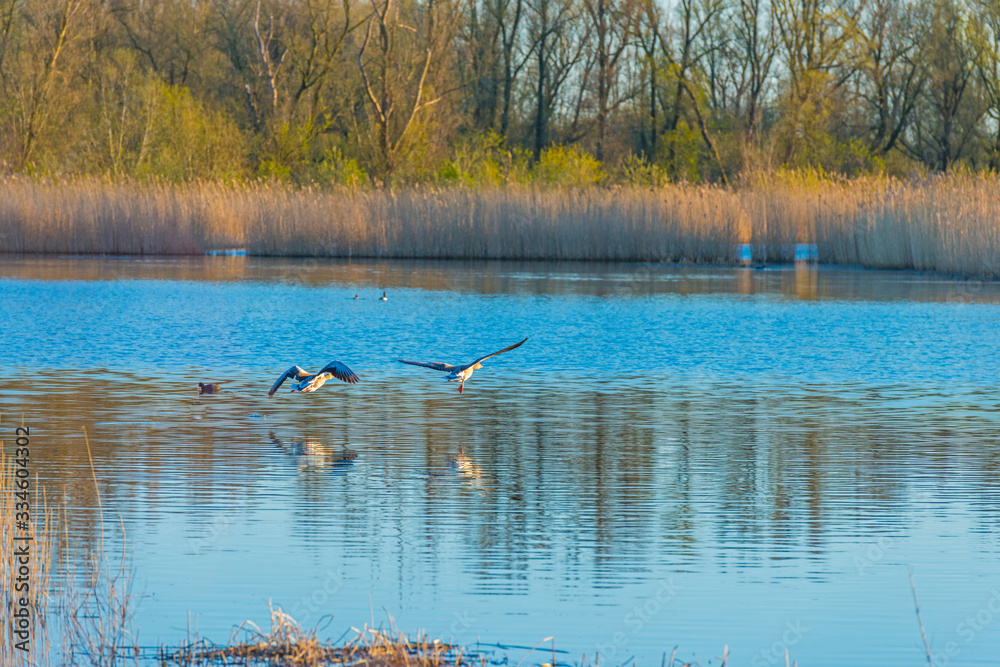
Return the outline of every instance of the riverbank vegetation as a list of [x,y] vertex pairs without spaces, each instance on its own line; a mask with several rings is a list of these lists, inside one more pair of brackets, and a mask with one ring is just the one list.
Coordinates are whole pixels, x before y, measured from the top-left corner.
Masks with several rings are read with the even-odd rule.
[[1000,176],[956,174],[910,180],[881,177],[840,180],[789,175],[762,179],[751,187],[675,185],[657,188],[407,188],[402,190],[343,188],[293,188],[277,184],[141,184],[88,179],[63,182],[13,178],[0,183],[0,252],[114,254],[195,254],[237,248],[253,255],[321,257],[450,258],[626,261],[737,264],[739,244],[750,244],[756,261],[792,262],[797,243],[816,243],[819,262],[882,268],[910,268],[981,277],[1000,277]]
[[191,3],[178,0],[0,0],[0,174],[85,175],[146,180],[280,181],[304,185],[464,185],[476,187],[532,183],[656,185],[664,183],[737,183],[748,174],[807,168],[840,175],[921,173],[1000,168],[1000,7],[980,0],[674,0],[217,0]]
[[0,0],[0,252],[189,253],[239,246],[256,255],[566,259],[732,263],[738,242],[753,244],[757,260],[789,261],[795,242],[817,243],[820,261],[988,276],[1000,275],[995,215],[1000,163],[1000,8],[975,0],[675,0],[224,0],[192,3],[175,0]]

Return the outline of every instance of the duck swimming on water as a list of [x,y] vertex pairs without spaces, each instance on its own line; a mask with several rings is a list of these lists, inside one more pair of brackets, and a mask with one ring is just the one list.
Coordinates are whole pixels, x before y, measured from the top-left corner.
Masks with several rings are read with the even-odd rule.
[[271,398],[286,379],[291,378],[299,381],[290,391],[306,393],[314,392],[329,380],[335,378],[344,382],[353,384],[359,381],[358,376],[347,366],[341,362],[335,360],[327,364],[319,373],[312,374],[296,365],[287,370],[274,384],[267,395]]
[[463,393],[464,382],[470,378],[475,370],[482,368],[481,362],[498,355],[514,349],[524,344],[528,339],[527,337],[521,341],[491,354],[479,358],[468,364],[460,365],[454,365],[441,362],[426,362],[410,361],[398,359],[399,362],[412,365],[420,366],[450,373],[444,378],[449,381],[460,381],[458,389],[459,393]]
[[216,383],[207,383],[209,384],[198,382],[199,391],[199,395],[206,394],[216,394],[221,393],[222,390],[220,384]]

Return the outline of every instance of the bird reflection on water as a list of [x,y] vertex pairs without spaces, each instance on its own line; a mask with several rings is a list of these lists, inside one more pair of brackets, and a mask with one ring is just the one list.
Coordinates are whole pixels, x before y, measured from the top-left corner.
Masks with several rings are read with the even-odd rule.
[[272,443],[283,453],[295,458],[297,467],[300,472],[309,469],[322,469],[341,474],[345,473],[349,470],[357,456],[357,452],[344,446],[339,450],[312,438],[285,440],[279,438],[271,431],[269,437]]
[[467,487],[479,491],[488,491],[493,489],[492,479],[484,471],[482,466],[471,456],[465,452],[461,446],[457,455],[449,458],[448,464],[450,472],[462,479]]

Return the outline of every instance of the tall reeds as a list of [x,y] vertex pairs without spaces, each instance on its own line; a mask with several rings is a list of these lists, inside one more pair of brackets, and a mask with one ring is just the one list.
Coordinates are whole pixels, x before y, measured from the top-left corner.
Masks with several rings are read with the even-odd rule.
[[0,183],[0,252],[112,254],[199,254],[210,250],[239,247],[254,255],[409,258],[470,258],[670,262],[727,264],[737,262],[736,244],[751,243],[756,256],[773,262],[792,261],[796,243],[817,243],[820,262],[884,268],[910,268],[989,277],[1000,276],[1000,177],[993,175],[957,175],[908,181],[880,177],[842,181],[770,178],[738,189],[682,185],[659,188],[495,189],[325,190],[264,185],[227,186],[218,184],[146,185],[88,180],[59,183],[13,179]]
[[[4,556],[0,559],[0,606],[6,618],[3,631],[0,635],[0,667],[19,665],[43,664],[47,662],[48,650],[46,618],[49,610],[49,592],[50,570],[53,541],[53,514],[46,501],[44,490],[38,487],[37,476],[21,477],[16,474],[15,459],[8,458],[0,448],[0,547]],[[18,488],[17,481],[28,480],[28,494]],[[18,554],[27,551],[28,555],[22,559]]]
[[[131,593],[132,574],[126,552],[123,529],[121,557],[109,557],[104,549],[103,509],[98,489],[98,510],[101,514],[99,547],[81,555],[76,549],[62,549],[64,561],[53,583],[51,565],[58,538],[57,519],[36,479],[17,474],[18,469],[28,469],[33,457],[21,458],[23,446],[18,444],[11,459],[0,448],[0,543],[4,556],[0,560],[0,606],[4,611],[6,622],[0,637],[0,667],[9,667],[52,664],[97,666],[121,664],[136,657],[136,634],[134,627],[135,602]],[[21,609],[26,609],[29,622],[26,626],[19,621]],[[29,483],[27,494],[17,483],[26,479]],[[27,563],[17,555],[24,550],[28,552]],[[97,490],[97,477],[91,461],[94,484]]]

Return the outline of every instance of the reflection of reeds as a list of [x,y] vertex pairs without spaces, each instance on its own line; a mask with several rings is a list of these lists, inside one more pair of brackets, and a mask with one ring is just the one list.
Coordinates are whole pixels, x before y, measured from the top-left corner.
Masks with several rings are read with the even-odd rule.
[[973,275],[1000,275],[1000,232],[995,215],[1000,175],[954,175],[914,181],[876,178],[847,181],[773,179],[735,190],[708,186],[670,186],[658,189],[525,190],[416,189],[403,191],[317,190],[260,185],[228,186],[215,184],[151,185],[86,180],[58,183],[11,179],[0,183],[0,252],[195,254],[211,249],[241,247],[258,255],[436,258],[481,258],[736,263],[736,243],[750,243],[766,261],[792,261],[795,243],[817,242],[820,261],[864,266],[926,269]]
[[367,665],[371,667],[445,667],[471,663],[460,648],[419,635],[412,639],[391,627],[389,631],[365,627],[341,647],[318,640],[315,629],[306,631],[290,616],[280,609],[271,606],[271,632],[264,632],[251,622],[246,622],[237,628],[229,646],[212,646],[203,641],[196,641],[175,649],[162,648],[158,659],[161,664],[204,665],[243,664],[321,665],[328,664],[351,665]]
[[[47,646],[45,620],[48,608],[53,516],[46,502],[44,490],[38,486],[37,474],[28,479],[30,491],[26,496],[17,497],[15,462],[0,451],[0,498],[2,518],[0,525],[0,546],[3,556],[0,561],[0,607],[4,612],[6,620],[0,653],[0,666],[23,664],[44,664]],[[28,632],[27,653],[13,647],[26,637],[15,634],[19,628],[13,614],[20,609],[26,609],[29,616],[28,627],[19,629]],[[18,513],[25,511],[23,502],[29,502],[27,531],[18,528]],[[26,573],[20,569],[23,564],[15,556],[18,550],[26,547],[29,553]],[[29,586],[24,592],[24,584]]]

